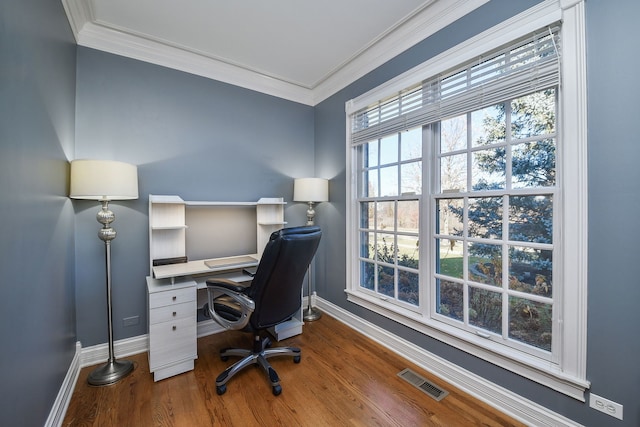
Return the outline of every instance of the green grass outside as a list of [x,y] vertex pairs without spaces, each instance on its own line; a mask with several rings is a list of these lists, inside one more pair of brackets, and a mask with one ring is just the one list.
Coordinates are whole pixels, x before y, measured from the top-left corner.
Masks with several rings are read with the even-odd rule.
[[[459,278],[463,278],[463,257],[449,257],[440,259],[440,274],[446,275],[452,277]],[[488,260],[484,258],[476,257],[470,257],[470,264],[481,262],[487,262]]]

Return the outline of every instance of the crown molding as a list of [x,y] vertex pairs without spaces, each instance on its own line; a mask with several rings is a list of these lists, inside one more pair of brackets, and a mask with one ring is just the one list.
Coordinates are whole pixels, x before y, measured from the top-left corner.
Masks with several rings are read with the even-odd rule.
[[87,21],[76,37],[78,45],[95,49],[154,64],[253,90],[303,104],[312,105],[312,95],[311,90],[241,67],[208,57],[188,50],[138,36]]
[[160,41],[151,39],[100,23],[95,17],[92,0],[62,0],[63,5],[77,44],[83,46],[197,75],[307,105],[314,106],[419,42],[490,0],[435,0],[389,33],[377,40],[340,66],[312,88],[306,87],[208,56],[200,52],[196,52]]
[[78,35],[82,30],[85,24],[94,20],[94,15],[92,7],[92,3],[88,0],[62,0],[62,3],[76,41],[78,43]]
[[447,0],[443,1],[435,1],[415,15],[410,18],[398,28],[350,60],[313,89],[314,93],[314,105],[322,101],[395,57],[410,48],[489,1],[490,0]]

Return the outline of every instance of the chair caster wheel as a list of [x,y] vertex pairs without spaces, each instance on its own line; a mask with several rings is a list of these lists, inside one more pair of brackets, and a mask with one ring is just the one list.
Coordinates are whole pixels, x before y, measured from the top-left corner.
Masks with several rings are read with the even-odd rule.
[[299,356],[294,356],[293,359],[294,363],[300,363],[301,359],[301,357]]
[[279,385],[275,386],[273,386],[272,391],[274,396],[276,396],[280,395],[282,391],[282,387]]
[[217,386],[216,389],[216,391],[218,395],[222,395],[226,392],[227,388],[226,384],[221,386]]

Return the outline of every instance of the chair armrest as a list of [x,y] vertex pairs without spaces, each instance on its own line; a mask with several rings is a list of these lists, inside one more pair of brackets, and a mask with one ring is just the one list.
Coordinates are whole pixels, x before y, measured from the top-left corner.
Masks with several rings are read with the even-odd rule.
[[212,286],[221,287],[240,293],[244,291],[249,285],[244,285],[229,279],[221,278],[211,278],[206,280],[207,287]]
[[[250,316],[255,309],[255,302],[242,292],[247,288],[233,281],[225,279],[207,279],[208,309],[210,315],[215,321],[226,329],[237,330],[242,329],[248,324]],[[241,312],[239,319],[234,321],[226,319],[218,314],[215,310],[215,300],[221,296],[225,296],[231,299],[238,304]]]

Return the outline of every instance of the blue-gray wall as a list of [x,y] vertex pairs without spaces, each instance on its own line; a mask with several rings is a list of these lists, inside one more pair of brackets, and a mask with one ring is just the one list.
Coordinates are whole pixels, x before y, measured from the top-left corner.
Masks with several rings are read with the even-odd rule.
[[[204,78],[87,48],[79,47],[78,51],[76,145],[75,158],[95,158],[119,160],[139,165],[139,200],[113,203],[112,210],[117,216],[113,226],[118,234],[112,245],[113,303],[114,335],[116,340],[146,334],[147,326],[145,278],[149,273],[148,222],[148,194],[175,194],[186,200],[256,201],[261,197],[284,197],[288,204],[284,217],[293,226],[304,222],[305,204],[291,203],[294,177],[313,176],[313,133],[314,121],[313,108]],[[76,227],[77,332],[83,347],[106,342],[107,338],[104,274],[104,244],[95,236],[100,225],[95,221],[98,203],[76,201],[77,212]],[[123,327],[122,318],[139,316],[139,325]]]
[[636,249],[640,236],[640,227],[634,216],[640,209],[640,169],[637,164],[640,154],[640,142],[635,125],[640,114],[638,99],[637,71],[640,59],[631,46],[640,39],[640,29],[636,19],[640,14],[640,2],[633,0],[610,2],[591,0],[586,2],[587,24],[589,139],[589,282],[587,378],[592,382],[592,392],[624,405],[624,422],[588,408],[588,403],[582,403],[515,375],[347,302],[344,294],[346,269],[345,262],[345,101],[355,97],[489,27],[539,2],[533,1],[494,0],[380,67],[317,106],[315,110],[315,137],[316,169],[320,175],[334,177],[331,188],[331,205],[321,204],[318,210],[319,223],[325,226],[324,245],[332,249],[317,256],[317,288],[320,296],[436,354],[550,409],[587,426],[640,426],[640,365],[637,361],[640,350],[640,311],[636,308],[640,297],[639,274],[634,268]]
[[61,3],[57,1],[31,0],[3,0],[0,4],[0,283],[1,290],[0,307],[0,426],[41,426],[45,423],[75,352],[74,246],[74,216],[71,201],[66,197],[68,189],[68,157],[73,153],[75,101],[75,43]]
[[[637,329],[640,325],[640,273],[636,270],[640,225],[636,216],[640,209],[640,137],[636,128],[640,114],[638,74],[640,67],[640,49],[636,46],[640,38],[640,27],[636,19],[640,16],[640,3],[636,0],[622,0],[611,2],[589,0],[587,4],[587,12],[589,180],[589,265],[588,346],[587,371],[593,393],[624,404],[624,426],[640,426],[640,333]],[[603,425],[618,426],[610,418],[594,415],[593,420]],[[630,46],[635,46],[631,55],[627,50]]]
[[[348,303],[345,296],[345,191],[344,102],[372,88],[464,40],[534,4],[536,0],[495,0],[417,45],[313,108],[172,70],[84,48],[76,49],[60,2],[40,0],[6,0],[0,3],[0,198],[0,267],[3,295],[0,301],[1,376],[0,425],[43,425],[73,356],[75,340],[87,346],[106,342],[106,312],[104,292],[104,247],[97,237],[96,203],[67,200],[68,174],[67,159],[91,157],[122,160],[139,165],[140,200],[113,204],[118,235],[113,244],[114,315],[116,340],[146,334],[145,276],[148,272],[147,194],[176,194],[191,200],[254,200],[262,196],[282,196],[291,201],[292,177],[319,176],[331,178],[331,202],[318,205],[318,221],[326,231],[316,261],[317,291],[324,298],[504,387],[588,426],[640,426],[640,369],[635,360],[640,351],[636,330],[640,322],[638,274],[631,267],[640,229],[632,215],[640,208],[638,189],[640,145],[633,125],[640,114],[635,71],[640,64],[624,41],[640,40],[640,29],[634,21],[640,12],[637,0],[587,1],[589,144],[589,289],[588,376],[594,393],[624,404],[624,423],[577,402]],[[305,207],[291,202],[284,214],[292,226],[304,222]],[[139,325],[123,328],[122,317],[141,316]]]

